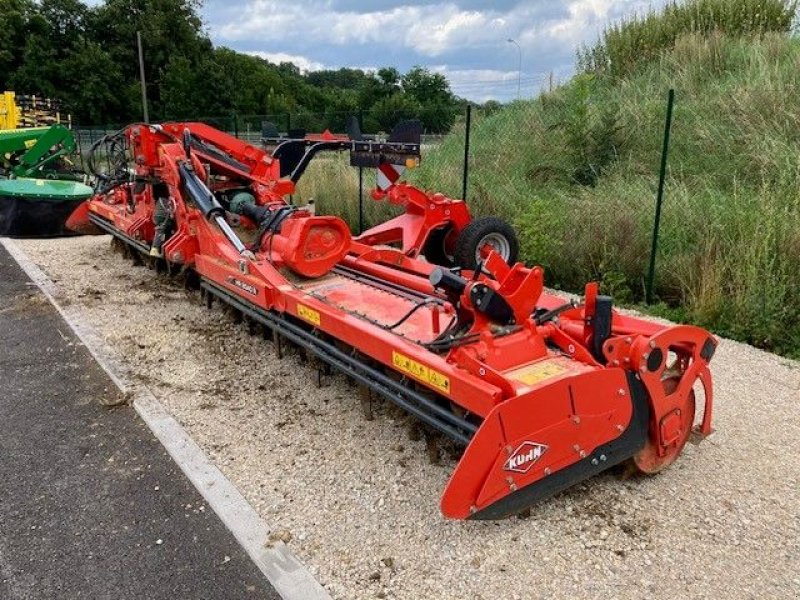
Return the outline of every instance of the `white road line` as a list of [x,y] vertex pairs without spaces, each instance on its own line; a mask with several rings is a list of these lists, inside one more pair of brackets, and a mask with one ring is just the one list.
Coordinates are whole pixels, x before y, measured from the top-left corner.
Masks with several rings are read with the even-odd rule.
[[284,600],[331,600],[330,596],[305,567],[281,541],[271,548],[266,547],[270,529],[239,491],[209,459],[203,451],[150,391],[144,386],[134,382],[129,370],[116,353],[83,317],[76,306],[60,306],[56,300],[57,286],[24,252],[14,241],[8,238],[0,238],[0,242],[53,305],[81,341],[119,389],[132,399],[134,408],[185,474]]

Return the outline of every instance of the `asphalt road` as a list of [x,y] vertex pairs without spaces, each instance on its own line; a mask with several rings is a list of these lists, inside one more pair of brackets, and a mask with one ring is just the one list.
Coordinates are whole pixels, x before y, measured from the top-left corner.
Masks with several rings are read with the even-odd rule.
[[277,594],[130,406],[104,409],[99,400],[119,392],[54,309],[0,245],[0,506],[0,597],[4,600],[125,599],[278,599]]

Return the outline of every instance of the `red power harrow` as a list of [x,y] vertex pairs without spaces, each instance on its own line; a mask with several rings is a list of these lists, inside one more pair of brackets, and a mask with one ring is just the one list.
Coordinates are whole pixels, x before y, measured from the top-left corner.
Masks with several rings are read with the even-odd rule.
[[[711,433],[712,383],[708,366],[718,342],[707,332],[694,326],[664,326],[617,313],[592,283],[579,304],[545,293],[542,268],[506,263],[490,242],[477,247],[476,269],[447,269],[416,257],[430,225],[423,220],[413,240],[394,248],[382,244],[398,239],[384,227],[356,241],[344,221],[287,204],[282,197],[293,189],[293,170],[281,172],[280,158],[245,144],[212,144],[196,123],[159,126],[132,125],[119,141],[128,162],[105,180],[98,193],[72,217],[73,227],[110,233],[136,254],[145,254],[168,271],[186,273],[188,282],[199,286],[209,305],[217,298],[366,387],[393,402],[465,448],[440,502],[445,517],[495,519],[517,513],[539,500],[626,460],[644,473],[654,473],[676,460],[693,431],[699,439]],[[328,140],[317,143],[349,144],[351,151],[379,161],[393,152],[395,159],[418,155],[418,149],[398,143]],[[702,411],[696,410],[695,390],[701,390]],[[416,193],[399,185],[397,194]]]

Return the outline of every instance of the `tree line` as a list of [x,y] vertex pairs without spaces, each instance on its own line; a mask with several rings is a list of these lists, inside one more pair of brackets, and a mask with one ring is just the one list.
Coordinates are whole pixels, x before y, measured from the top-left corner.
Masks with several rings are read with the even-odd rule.
[[347,114],[360,114],[364,131],[389,130],[399,119],[420,118],[428,132],[448,132],[466,102],[453,95],[446,77],[417,66],[403,74],[390,66],[373,72],[347,68],[303,73],[293,63],[275,63],[224,47],[215,47],[204,31],[200,12],[203,0],[108,0],[91,8],[79,0],[0,0],[0,88],[59,99],[79,124],[125,123],[141,119],[142,111],[136,33],[141,32],[145,55],[145,74],[151,120],[159,120],[241,115],[287,115],[286,126],[318,129],[326,127],[343,130]]

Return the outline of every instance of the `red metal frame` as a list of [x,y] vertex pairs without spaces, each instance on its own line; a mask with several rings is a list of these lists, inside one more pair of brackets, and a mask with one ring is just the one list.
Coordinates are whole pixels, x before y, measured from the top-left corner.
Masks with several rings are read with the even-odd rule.
[[460,232],[472,219],[465,201],[450,198],[440,193],[427,193],[414,186],[404,182],[393,184],[385,193],[375,189],[372,195],[376,201],[387,200],[392,204],[404,207],[404,213],[384,223],[375,226],[358,237],[359,241],[371,245],[397,245],[406,256],[416,257],[426,248],[426,244],[432,233],[438,230],[446,230],[443,241],[445,253],[452,256],[455,240]]
[[[409,387],[426,394],[477,428],[443,493],[441,509],[450,518],[480,517],[524,490],[547,484],[550,477],[606,458],[602,451],[635,425],[634,395],[644,393],[648,415],[647,434],[633,459],[642,471],[653,472],[671,463],[681,451],[694,421],[694,388],[699,381],[705,392],[704,416],[696,432],[702,436],[710,434],[713,394],[708,364],[717,341],[706,331],[692,326],[665,326],[613,312],[610,333],[598,357],[592,351],[598,288],[588,285],[584,302],[541,324],[534,316],[536,310],[552,310],[564,304],[563,299],[545,292],[542,268],[507,264],[494,252],[487,253],[484,274],[464,273],[463,289],[457,292],[433,285],[429,279],[436,266],[413,258],[432,229],[451,221],[462,227],[470,218],[463,204],[441,196],[428,196],[408,185],[397,185],[388,197],[407,206],[406,216],[351,241],[347,227],[338,219],[295,210],[279,231],[269,232],[245,253],[238,252],[228,237],[189,200],[177,166],[189,164],[202,180],[214,181],[222,174],[251,184],[260,204],[281,204],[273,180],[275,165],[245,149],[233,157],[249,166],[246,174],[196,151],[187,152],[174,133],[184,124],[157,129],[140,126],[130,134],[138,176],[166,183],[173,202],[175,227],[164,248],[164,258],[174,266],[187,268],[246,304],[296,323],[316,336],[331,339],[403,378]],[[131,183],[89,200],[82,215],[92,214],[120,238],[147,246],[152,241],[154,204],[151,184],[139,189]],[[510,317],[502,324],[475,299],[487,290],[505,300]],[[453,345],[435,346],[454,320],[466,325]],[[241,235],[254,231],[255,222],[233,220]],[[399,238],[400,249],[381,245]],[[411,295],[423,295],[425,302],[416,302]]]

